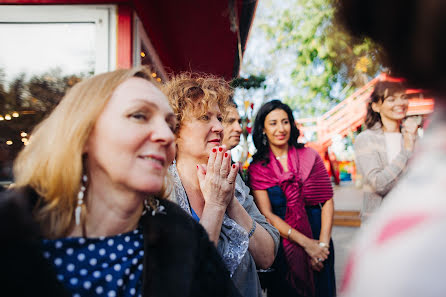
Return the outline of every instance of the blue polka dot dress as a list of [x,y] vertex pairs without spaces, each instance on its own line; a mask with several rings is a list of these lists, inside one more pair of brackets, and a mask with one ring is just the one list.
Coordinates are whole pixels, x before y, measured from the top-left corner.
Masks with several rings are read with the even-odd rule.
[[58,279],[65,285],[68,290],[72,292],[74,297],[87,296],[101,296],[114,297],[141,296],[143,261],[144,252],[143,247],[143,236],[140,228],[130,232],[110,237],[88,238],[66,238],[54,240],[43,239],[43,245],[44,257],[52,263],[56,271]]

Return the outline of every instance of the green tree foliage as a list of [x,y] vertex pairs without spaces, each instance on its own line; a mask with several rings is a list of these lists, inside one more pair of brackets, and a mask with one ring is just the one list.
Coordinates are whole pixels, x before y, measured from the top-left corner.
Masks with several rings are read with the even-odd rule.
[[238,77],[232,80],[230,84],[234,88],[240,88],[247,89],[265,87],[264,85],[265,79],[265,75],[255,76],[257,75],[250,75],[247,77]]
[[298,108],[306,115],[324,112],[334,104],[343,99],[356,88],[363,85],[383,68],[379,62],[379,49],[369,40],[354,40],[334,19],[334,9],[331,0],[290,0],[289,6],[278,13],[270,13],[270,22],[264,22],[259,26],[266,34],[269,41],[278,44],[274,49],[276,55],[283,51],[295,51],[295,58],[293,62],[291,75],[293,84],[301,91],[284,100],[293,107]]
[[0,69],[0,169],[0,180],[12,180],[12,161],[25,143],[24,138],[28,139],[32,129],[48,115],[60,101],[68,89],[81,80],[84,74],[76,75],[63,75],[60,69],[50,70],[42,74],[38,74],[32,75],[28,80],[24,73],[16,75],[9,83],[5,80],[4,70]]
[[20,112],[25,111],[34,115],[33,126],[39,122],[51,112],[54,107],[58,104],[68,89],[81,80],[84,75],[63,75],[60,69],[53,69],[39,75],[34,75],[27,79],[24,73],[17,75],[9,84],[1,78],[3,70],[0,69],[0,99],[0,114],[10,113],[14,111]]

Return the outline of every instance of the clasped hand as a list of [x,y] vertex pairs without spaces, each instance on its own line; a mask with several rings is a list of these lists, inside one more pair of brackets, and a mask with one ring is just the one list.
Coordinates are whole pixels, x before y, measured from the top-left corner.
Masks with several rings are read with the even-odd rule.
[[234,163],[231,167],[231,159],[230,152],[226,150],[225,146],[212,148],[207,164],[197,164],[197,175],[199,180],[199,184],[205,201],[205,204],[214,206],[225,211],[231,201],[234,198],[235,184],[238,166]]
[[329,253],[328,247],[322,247],[317,240],[311,239],[309,239],[309,244],[306,245],[305,248],[306,253],[308,254],[311,260],[311,263],[314,270],[319,271],[323,268],[323,261],[325,261],[328,257]]
[[418,128],[418,124],[414,118],[412,117],[408,117],[410,118],[407,118],[403,121],[401,133],[402,133],[404,144],[404,146],[407,151],[411,151],[413,150],[417,132]]

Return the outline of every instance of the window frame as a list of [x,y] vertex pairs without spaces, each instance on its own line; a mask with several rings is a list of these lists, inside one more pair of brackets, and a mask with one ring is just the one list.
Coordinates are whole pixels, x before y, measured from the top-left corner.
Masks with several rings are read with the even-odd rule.
[[151,70],[156,71],[162,80],[165,81],[169,78],[164,68],[163,64],[154,47],[144,28],[143,24],[135,12],[133,17],[134,21],[133,28],[134,26],[133,43],[133,65],[136,67],[141,65],[141,49],[143,45],[148,51],[147,55],[148,54],[152,60],[154,69]]
[[0,5],[0,25],[5,23],[8,24],[57,23],[61,24],[66,23],[95,23],[95,63],[94,74],[102,73],[116,69],[116,59],[117,9],[116,5]]

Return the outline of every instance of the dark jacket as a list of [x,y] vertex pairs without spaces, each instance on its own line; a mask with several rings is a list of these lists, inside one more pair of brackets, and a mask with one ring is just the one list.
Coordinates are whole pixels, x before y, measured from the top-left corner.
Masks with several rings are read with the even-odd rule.
[[[149,212],[141,218],[144,238],[144,262],[142,292],[144,296],[240,296],[233,284],[225,267],[213,244],[209,240],[206,231],[189,216],[177,206],[168,201],[162,200],[160,204],[165,207],[165,214],[159,213],[153,215]],[[57,279],[56,274],[51,264],[44,258],[41,248],[42,236],[38,224],[33,220],[32,212],[39,198],[31,188],[22,188],[0,193],[0,296],[72,296]]]

